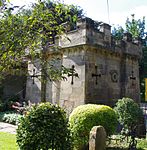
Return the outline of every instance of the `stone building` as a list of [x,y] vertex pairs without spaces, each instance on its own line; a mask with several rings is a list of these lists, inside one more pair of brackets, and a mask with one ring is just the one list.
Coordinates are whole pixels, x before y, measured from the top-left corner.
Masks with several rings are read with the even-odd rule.
[[[46,97],[47,101],[54,103],[60,104],[62,106],[68,107],[68,109],[72,109],[77,106],[82,104],[89,103],[105,104],[113,106],[116,101],[120,98],[124,97],[128,97],[133,98],[136,102],[140,101],[139,71],[139,60],[141,57],[141,44],[137,41],[133,41],[132,37],[129,33],[125,33],[122,41],[115,41],[111,34],[111,26],[107,24],[103,23],[97,23],[89,18],[83,18],[79,19],[74,30],[67,31],[66,35],[61,37],[57,39],[55,44],[60,46],[61,48],[60,52],[56,53],[48,49],[48,61],[52,57],[60,58],[60,63],[66,67],[73,69],[78,73],[78,77],[72,74],[64,81],[56,82],[47,81],[46,86]],[[26,86],[26,100],[30,100],[33,102],[39,102],[41,98],[42,85],[40,78],[28,78]],[[39,62],[36,62],[35,66],[29,62],[28,67],[31,71],[28,73],[33,74],[32,70],[37,72],[39,77],[41,75],[38,70],[40,70],[39,66]]]
[[11,98],[15,97],[15,96],[19,98],[18,101],[19,99],[22,100],[25,98],[25,86],[26,78],[23,76],[18,76],[14,75],[16,76],[7,76],[6,80],[4,80],[3,89],[3,97],[4,99]]

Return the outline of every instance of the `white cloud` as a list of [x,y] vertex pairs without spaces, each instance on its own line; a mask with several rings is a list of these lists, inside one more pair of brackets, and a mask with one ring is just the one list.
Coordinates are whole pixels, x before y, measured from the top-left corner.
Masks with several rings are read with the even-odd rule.
[[[123,4],[123,9],[119,9],[119,7],[122,8],[120,5],[115,6],[114,0],[112,0],[111,3],[109,2],[111,5],[110,9],[110,13],[109,17],[110,19],[110,23],[111,25],[115,24],[116,25],[120,25],[124,27],[125,26],[125,22],[127,18],[127,17],[131,17],[131,14],[135,14],[135,18],[138,19],[142,19],[143,15],[144,17],[145,15],[147,21],[147,18],[147,5],[142,3],[142,5],[130,5],[129,7],[129,3],[127,3],[127,6],[124,0],[119,1],[120,4]],[[85,13],[86,11],[87,16],[93,19],[98,21],[102,21],[108,23],[109,23],[107,10],[106,1],[93,0],[93,2],[89,0],[60,0],[69,4],[73,4],[80,5],[84,10]],[[12,0],[10,1],[16,4],[14,5],[24,5],[29,3],[32,2],[37,1],[35,0]],[[146,31],[147,29],[147,22],[146,20]],[[138,4],[142,2],[140,1],[138,2]],[[130,11],[129,9],[130,8]]]
[[[121,12],[112,12],[110,15],[110,20],[111,24],[113,24],[118,25],[118,24],[122,26],[125,26],[126,19],[129,17],[131,20],[131,14],[135,14],[135,18],[137,19],[141,19],[141,21],[144,15],[147,20],[147,13],[145,13],[147,10],[147,6],[139,6],[137,7],[132,9],[132,10]],[[146,23],[146,30],[147,28],[147,21]]]
[[136,14],[134,15],[138,18],[143,18],[141,17],[146,16],[147,19],[147,6],[140,6],[138,7],[137,7],[130,11],[131,14]]

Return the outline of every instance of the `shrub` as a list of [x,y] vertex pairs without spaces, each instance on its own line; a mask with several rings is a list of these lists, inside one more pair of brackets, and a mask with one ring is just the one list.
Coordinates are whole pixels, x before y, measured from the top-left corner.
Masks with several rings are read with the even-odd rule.
[[69,118],[70,127],[72,135],[74,147],[78,149],[82,148],[84,146],[88,143],[89,137],[89,133],[93,126],[102,125],[105,129],[108,135],[112,134],[115,130],[117,126],[117,118],[115,113],[113,109],[108,106],[102,105],[90,104],[86,104],[88,105],[81,105],[74,109]]
[[21,150],[41,150],[39,149],[46,150],[50,149],[63,150],[70,150],[71,148],[70,137],[70,133],[68,128],[68,124],[64,110],[62,110],[59,106],[51,104],[47,102],[48,103],[42,103],[31,108],[24,118],[21,118],[20,123],[18,126],[16,139],[17,137],[17,142]]
[[7,111],[5,112],[0,112],[0,121],[12,124],[17,125],[19,121],[19,119],[23,116],[14,112]]
[[140,108],[137,103],[133,102],[135,101],[129,98],[121,98],[123,99],[119,99],[114,108],[115,112],[116,111],[118,118],[119,121],[122,126],[123,124],[123,126],[125,130],[129,130],[133,128],[131,127],[134,127],[134,125],[137,125],[142,118],[143,116],[142,110]]
[[8,113],[10,114],[5,114],[3,118],[3,120],[4,122],[16,125],[19,123],[19,119],[23,116],[22,115],[15,113]]

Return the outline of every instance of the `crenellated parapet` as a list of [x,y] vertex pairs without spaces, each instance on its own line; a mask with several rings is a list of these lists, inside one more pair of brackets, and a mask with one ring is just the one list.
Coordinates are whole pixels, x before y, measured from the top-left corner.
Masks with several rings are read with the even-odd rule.
[[78,20],[77,23],[73,29],[68,28],[68,30],[65,35],[61,37],[59,41],[59,45],[63,48],[79,46],[80,45],[84,45],[95,46],[95,47],[99,46],[109,51],[111,51],[122,54],[138,56],[136,57],[140,58],[142,54],[141,49],[142,49],[139,40],[135,39],[136,40],[133,39],[131,34],[129,33],[124,33],[123,38],[122,40],[114,40],[114,39],[111,33],[111,26],[108,24],[100,22],[97,22],[89,18],[82,18]]
[[[74,76],[73,72],[67,76],[67,80],[55,82],[47,81],[46,86],[46,99],[51,102],[58,104],[67,109],[70,113],[73,108],[86,103],[92,103],[105,104],[113,106],[117,100],[123,97],[129,97],[133,99],[137,102],[141,101],[140,100],[140,95],[139,72],[139,60],[141,57],[141,45],[138,39],[133,40],[131,33],[124,33],[122,40],[115,40],[111,33],[111,26],[105,23],[93,21],[92,19],[88,18],[80,18],[75,25],[69,26],[68,24],[64,24],[67,30],[64,35],[55,38],[55,45],[51,48],[50,44],[48,50],[46,52],[48,63],[53,59],[58,58],[56,63],[57,67],[62,65],[68,68],[72,71],[75,69],[76,73]],[[40,90],[41,84],[39,80],[34,80],[35,85],[31,86],[33,81],[29,80],[28,79],[27,88],[28,97],[26,98],[32,101],[36,98],[40,99]],[[28,65],[29,70],[32,70],[31,65]]]

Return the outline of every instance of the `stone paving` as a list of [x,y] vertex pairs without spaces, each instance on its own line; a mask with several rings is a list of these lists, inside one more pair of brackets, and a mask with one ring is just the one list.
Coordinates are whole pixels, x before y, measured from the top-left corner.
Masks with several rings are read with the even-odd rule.
[[17,126],[6,123],[2,122],[0,122],[0,132],[7,132],[12,134],[16,134],[16,132]]

